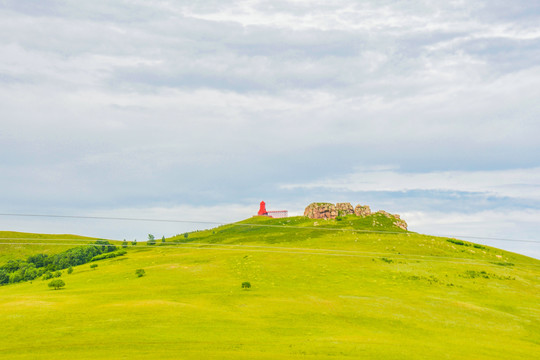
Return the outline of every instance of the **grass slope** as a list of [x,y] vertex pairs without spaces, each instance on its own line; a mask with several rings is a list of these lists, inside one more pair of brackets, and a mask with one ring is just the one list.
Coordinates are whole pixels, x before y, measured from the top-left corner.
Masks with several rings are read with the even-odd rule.
[[[91,270],[88,264],[76,267],[73,274],[61,276],[67,285],[64,290],[50,290],[45,280],[0,287],[0,353],[8,359],[54,359],[59,358],[96,359],[334,359],[338,358],[417,359],[534,359],[540,351],[540,261],[490,247],[477,247],[465,242],[461,245],[440,238],[397,231],[383,216],[363,219],[348,217],[340,221],[313,221],[302,217],[283,219],[252,218],[236,224],[169,239],[165,246],[135,246],[124,257],[100,261],[97,270]],[[354,232],[350,229],[391,230],[396,234]],[[144,268],[147,276],[137,278],[134,271]],[[251,290],[240,289],[243,281],[251,281]],[[251,226],[246,225],[286,225],[290,228]]]
[[[9,231],[0,231],[0,265],[12,259],[24,259],[30,255],[42,253],[50,255],[58,253],[74,247],[74,244],[80,244],[89,243],[98,239],[94,238],[67,234],[39,234],[19,232]],[[65,242],[66,245],[57,245]]]

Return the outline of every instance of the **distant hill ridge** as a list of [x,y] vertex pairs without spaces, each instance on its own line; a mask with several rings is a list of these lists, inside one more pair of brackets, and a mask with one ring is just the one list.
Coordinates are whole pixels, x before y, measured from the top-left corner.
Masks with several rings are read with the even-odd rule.
[[360,217],[367,217],[375,214],[379,214],[394,220],[393,225],[407,231],[407,223],[397,214],[391,214],[383,210],[372,213],[370,207],[367,205],[358,205],[354,207],[349,203],[339,203],[335,204],[322,202],[313,202],[305,208],[304,215],[312,219],[335,219],[342,216],[353,215]]

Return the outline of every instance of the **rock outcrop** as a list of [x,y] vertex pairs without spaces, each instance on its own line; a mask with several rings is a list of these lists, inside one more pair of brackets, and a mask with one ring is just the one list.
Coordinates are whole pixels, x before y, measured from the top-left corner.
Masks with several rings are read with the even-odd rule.
[[305,210],[304,215],[312,219],[335,219],[338,215],[338,213],[335,205],[330,203],[311,203]]
[[312,219],[335,219],[339,216],[344,216],[353,214],[359,217],[364,217],[372,215],[381,215],[393,220],[393,225],[404,230],[407,230],[407,223],[397,214],[391,214],[383,210],[372,213],[370,207],[366,205],[358,205],[354,208],[350,203],[337,203],[336,205],[329,203],[311,203],[305,210],[304,215]]
[[352,214],[354,214],[354,210],[353,206],[349,203],[337,203],[336,206],[336,211],[337,209],[338,216],[344,216]]
[[355,208],[354,212],[356,216],[363,217],[371,215],[371,210],[369,206],[367,205],[357,205]]
[[408,228],[408,226],[404,219],[397,219],[393,224],[398,227],[404,230],[407,230]]
[[404,220],[400,218],[400,215],[396,214],[391,214],[383,210],[380,210],[376,212],[376,214],[380,214],[388,218],[390,218],[394,220],[393,225],[394,225],[404,230],[407,230],[407,224]]

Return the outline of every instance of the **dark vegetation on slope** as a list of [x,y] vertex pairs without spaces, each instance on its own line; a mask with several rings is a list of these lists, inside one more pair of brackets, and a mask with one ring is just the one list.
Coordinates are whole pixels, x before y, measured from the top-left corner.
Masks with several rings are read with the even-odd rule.
[[[15,283],[32,280],[42,276],[47,279],[58,275],[59,271],[70,267],[84,264],[93,261],[110,257],[108,253],[116,254],[117,247],[104,240],[97,240],[94,246],[84,246],[76,247],[54,255],[41,254],[31,255],[25,260],[10,260],[4,265],[0,267],[0,285]],[[55,276],[51,272],[57,272]]]

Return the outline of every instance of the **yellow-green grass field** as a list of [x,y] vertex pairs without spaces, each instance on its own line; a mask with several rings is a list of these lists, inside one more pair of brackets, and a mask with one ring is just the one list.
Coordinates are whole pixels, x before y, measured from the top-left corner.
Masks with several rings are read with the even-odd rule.
[[[375,216],[364,219],[347,217],[340,221],[314,221],[302,217],[285,219],[252,218],[239,223],[171,238],[162,246],[129,246],[127,255],[97,262],[95,271],[87,264],[75,267],[72,274],[62,273],[66,286],[60,290],[51,290],[45,281],[37,280],[0,287],[0,357],[7,359],[372,359],[536,359],[540,353],[540,261],[490,247],[401,231],[392,227],[384,218]],[[356,232],[352,229],[390,231],[395,233]],[[145,276],[138,278],[134,270],[145,269]],[[248,281],[251,289],[242,289],[241,284]],[[26,254],[37,251],[29,245]],[[278,227],[252,226],[246,225],[274,225]]]
[[17,259],[24,259],[29,255],[40,253],[50,255],[58,253],[74,247],[78,244],[89,243],[98,239],[89,237],[65,234],[37,234],[21,232],[7,231],[0,231],[0,265],[10,260]]

